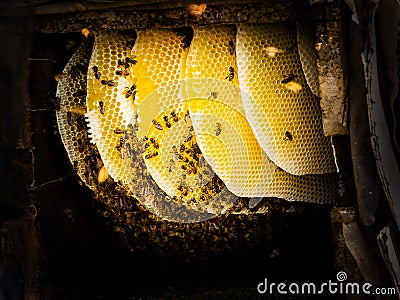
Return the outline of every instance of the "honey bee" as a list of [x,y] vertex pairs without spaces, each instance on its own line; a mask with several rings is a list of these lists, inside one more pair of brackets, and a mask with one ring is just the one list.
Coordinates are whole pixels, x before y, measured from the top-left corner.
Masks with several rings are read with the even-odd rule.
[[83,28],[81,32],[81,33],[86,39],[88,37],[90,33],[89,29],[85,28]]
[[86,129],[86,125],[85,120],[83,116],[84,115],[80,115],[76,118],[77,122],[77,127],[79,131],[85,130]]
[[233,67],[231,65],[228,70],[229,70],[229,75],[224,78],[225,79],[229,79],[227,80],[231,81],[233,80],[235,75],[235,71]]
[[285,138],[282,140],[286,141],[287,140],[292,141],[293,140],[293,136],[292,135],[289,131],[285,131]]
[[120,158],[123,159],[124,159],[125,156],[123,151],[122,150],[121,148],[119,151]]
[[158,154],[158,152],[152,152],[154,153],[149,153],[145,155],[145,159],[150,159],[157,156]]
[[74,123],[72,118],[72,114],[71,112],[67,112],[67,121],[68,125],[73,126]]
[[190,15],[196,18],[200,18],[203,12],[206,10],[207,4],[203,3],[199,4],[191,4],[187,6],[187,10],[188,10]]
[[292,73],[288,75],[284,75],[284,79],[280,82],[283,84],[286,84],[294,80],[294,79],[298,76],[294,74]]
[[124,136],[123,138],[122,136],[119,140],[120,146],[122,148],[124,146],[125,142]]
[[181,153],[185,151],[186,148],[184,144],[181,144],[180,147],[179,152],[181,152]]
[[302,86],[299,84],[293,81],[289,82],[285,84],[284,85],[285,88],[295,93],[297,93],[301,91],[302,90]]
[[166,115],[164,116],[163,117],[163,118],[165,122],[167,128],[171,128],[171,125],[168,119],[168,116]]
[[211,173],[204,169],[202,172],[203,174],[207,176],[211,176]]
[[132,149],[130,143],[126,143],[125,145],[127,150],[127,156],[130,157],[131,157]]
[[128,90],[125,94],[125,98],[130,98],[128,97],[133,96],[133,99],[135,99],[136,93],[137,92],[136,89],[136,84],[133,84]]
[[209,94],[211,95],[207,98],[208,101],[211,97],[212,100],[215,100],[217,97],[217,92],[213,91]]
[[235,45],[233,41],[231,39],[228,44],[229,50],[230,55],[234,55],[235,53]]
[[119,76],[123,74],[123,71],[121,70],[117,70],[116,73],[116,75],[120,75]]
[[100,113],[103,114],[105,113],[105,110],[103,101],[99,101],[99,103]]
[[175,168],[175,162],[172,158],[169,162],[169,169],[168,167],[169,172],[173,172]]
[[175,110],[172,110],[170,114],[173,119],[173,120],[176,124],[179,120],[176,114]]
[[198,182],[197,183],[198,187],[201,187],[203,184],[203,180],[202,173],[199,173],[198,178]]
[[197,143],[193,145],[192,148],[193,152],[198,155],[201,154],[201,151]]
[[125,65],[125,61],[121,59],[118,59],[117,63],[119,67],[120,66],[124,66]]
[[177,150],[177,148],[174,144],[174,146],[172,146],[172,150],[173,156],[175,159],[178,159],[178,156],[179,154]]
[[125,130],[124,129],[116,128],[115,130],[114,128],[114,133],[117,134],[124,134],[125,132]]
[[[54,78],[57,82],[63,77],[63,73],[59,73],[55,74]],[[75,75],[76,77],[76,74]]]
[[115,86],[115,85],[114,81],[110,80],[101,80],[101,84],[104,85],[111,86],[109,87],[114,86]]
[[122,74],[124,77],[128,76],[129,75],[129,71],[125,70],[124,70]]
[[267,55],[271,57],[275,57],[278,53],[283,53],[284,51],[275,47],[271,46],[264,48],[265,52],[266,50]]
[[93,66],[92,69],[94,73],[96,79],[100,79],[101,75],[101,73],[99,71],[97,66]]
[[222,126],[220,122],[217,122],[216,125],[217,127],[216,132],[216,136],[219,136],[220,135],[222,130]]
[[155,120],[154,118],[152,121],[152,122],[156,128],[156,129],[160,130],[164,130],[163,129],[162,125]]

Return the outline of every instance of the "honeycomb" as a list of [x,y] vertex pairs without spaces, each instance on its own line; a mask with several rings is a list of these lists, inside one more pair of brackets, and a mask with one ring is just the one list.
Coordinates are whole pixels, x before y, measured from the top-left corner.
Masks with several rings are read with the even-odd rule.
[[63,70],[62,75],[58,83],[56,96],[60,102],[60,109],[56,111],[56,117],[61,138],[69,158],[78,175],[86,185],[92,189],[95,189],[96,182],[90,177],[86,175],[87,172],[85,164],[85,160],[91,153],[92,148],[90,144],[87,129],[87,125],[84,116],[86,112],[86,91],[87,71],[93,44],[86,40],[73,55]]
[[238,198],[229,192],[225,192],[226,187],[214,173],[203,157],[199,150],[189,114],[187,103],[182,100],[182,74],[185,68],[186,56],[192,33],[192,28],[184,28],[180,30],[152,30],[139,31],[137,40],[132,50],[138,62],[134,67],[132,73],[136,80],[138,112],[138,138],[144,139],[143,155],[148,171],[157,184],[174,200],[183,202],[188,206],[195,206],[200,210],[204,210],[213,214],[226,209]]
[[129,168],[123,168],[123,158],[124,152],[120,150],[124,147],[124,131],[128,125],[128,121],[134,119],[135,105],[133,102],[134,82],[130,73],[130,65],[135,63],[131,55],[130,49],[135,40],[130,36],[107,32],[100,32],[96,34],[93,52],[90,60],[87,78],[87,116],[90,126],[90,137],[92,142],[96,144],[102,160],[109,175],[116,181],[120,181],[126,183],[130,181],[131,175],[136,170]]
[[[236,43],[238,74],[246,116],[254,131],[258,141],[269,157],[277,166],[294,175],[319,174],[334,172],[335,168],[332,152],[328,138],[323,135],[321,117],[321,111],[317,97],[313,95],[301,70],[301,64],[296,49],[296,33],[288,27],[280,24],[239,24]],[[268,55],[266,47],[275,47],[283,51],[275,56]],[[297,85],[302,89],[296,90]]]
[[[336,198],[336,175],[329,141],[322,135],[321,116],[317,98],[312,94],[301,69],[294,32],[282,25],[241,25],[237,31],[234,25],[200,26],[190,28],[145,30],[137,32],[137,39],[120,33],[102,32],[97,33],[90,62],[91,43],[84,43],[73,56],[65,68],[57,89],[61,109],[56,114],[61,137],[70,159],[83,181],[94,190],[102,192],[104,184],[97,182],[97,173],[104,165],[108,173],[127,195],[135,197],[146,209],[166,220],[180,222],[196,222],[208,219],[227,211],[239,196],[252,197],[279,197],[287,200],[320,203],[334,202]],[[311,48],[299,45],[300,56],[307,57]],[[311,73],[312,68],[303,64],[304,73]],[[277,49],[272,56],[264,49]],[[85,110],[89,126],[88,130],[83,114]]]
[[253,134],[252,130],[246,119],[242,105],[237,73],[236,56],[236,31],[233,25],[218,25],[216,26],[204,26],[194,27],[194,34],[187,58],[186,66],[184,92],[184,99],[188,101],[189,109],[198,143],[205,158],[215,172],[224,182],[230,191],[239,196],[251,197],[264,195],[272,178],[275,167],[262,150]]

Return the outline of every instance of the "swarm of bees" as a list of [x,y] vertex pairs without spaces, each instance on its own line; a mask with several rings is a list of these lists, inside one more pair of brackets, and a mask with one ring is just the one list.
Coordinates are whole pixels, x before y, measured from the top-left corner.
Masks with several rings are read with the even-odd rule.
[[109,87],[115,86],[115,82],[111,80],[101,80],[101,84],[104,85],[111,86]]
[[233,41],[231,39],[228,43],[229,51],[230,55],[234,55],[235,53],[235,45]]
[[203,13],[206,9],[207,8],[207,4],[203,3],[201,4],[191,4],[187,6],[187,9],[190,15],[196,18],[200,18]]
[[209,94],[211,95],[206,99],[208,100],[212,99],[210,100],[215,100],[216,99],[218,94],[216,93],[218,92],[213,91]]
[[[169,117],[167,114],[162,117],[164,123],[166,128],[170,129],[172,125],[171,120],[176,123],[180,120],[179,119],[177,115],[175,110],[172,110],[169,115]],[[152,122],[155,128],[160,131],[164,129],[163,125],[159,122],[157,120],[153,119]]]
[[94,73],[96,79],[99,80],[101,77],[101,73],[99,71],[97,66],[93,66],[92,69]]
[[105,113],[104,102],[103,101],[99,101],[99,107],[100,113],[104,115]]

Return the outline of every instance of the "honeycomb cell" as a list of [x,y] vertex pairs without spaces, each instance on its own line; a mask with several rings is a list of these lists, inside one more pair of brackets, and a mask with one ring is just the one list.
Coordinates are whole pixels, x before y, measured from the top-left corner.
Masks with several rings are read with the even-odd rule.
[[[240,86],[243,91],[243,103],[247,118],[261,146],[273,162],[282,169],[295,175],[334,173],[335,169],[332,152],[328,138],[323,135],[321,117],[321,111],[317,97],[313,95],[306,82],[296,48],[296,33],[286,26],[277,24],[239,24],[237,38],[237,52],[238,74]],[[274,56],[270,56],[266,49],[272,47],[281,51]],[[293,86],[302,88],[294,90]]]

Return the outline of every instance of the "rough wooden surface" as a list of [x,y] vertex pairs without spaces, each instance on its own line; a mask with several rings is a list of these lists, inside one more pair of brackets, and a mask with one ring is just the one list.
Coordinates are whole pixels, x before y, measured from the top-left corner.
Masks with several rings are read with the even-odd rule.
[[[42,10],[47,10],[45,7],[38,6],[34,31],[38,33],[53,33],[80,32],[82,28],[119,30],[148,28],[153,27],[172,27],[187,26],[193,24],[202,24],[245,23],[257,23],[288,22],[300,18],[308,22],[337,21],[341,19],[341,15],[337,9],[332,9],[339,5],[340,0],[322,5],[308,6],[302,1],[208,1],[206,10],[199,18],[191,16],[187,8],[188,2],[163,1],[158,4],[134,5],[127,7],[107,10],[107,6],[112,6],[117,4],[95,4],[102,6],[103,10],[88,10],[69,12],[55,13],[58,10],[48,12],[53,14],[38,14]],[[326,8],[326,14],[321,13],[322,6]]]
[[[364,279],[375,287],[389,287],[389,282],[383,261],[371,247],[371,243],[366,238],[359,224],[355,222],[350,222],[352,223],[343,224],[343,234],[346,245],[355,260]],[[396,296],[382,295],[375,295],[375,299],[396,299]]]
[[318,57],[317,61],[321,94],[321,99],[320,103],[322,110],[322,118],[324,134],[328,136],[347,134],[347,103],[348,99],[346,93],[346,88],[344,76],[344,55],[342,27],[342,22],[330,22],[322,24],[318,24],[316,30],[318,38],[319,36],[318,44],[320,47],[318,51]]
[[365,84],[363,67],[360,54],[363,48],[363,34],[355,23],[350,21],[349,25],[350,31],[350,38],[352,45],[349,55],[349,63],[348,68],[349,72],[350,118],[349,122],[351,149],[351,154],[353,163],[355,183],[356,187],[360,220],[363,225],[370,225],[374,224],[380,198],[381,198],[381,190],[374,156],[372,150],[369,127],[366,100]]
[[[36,204],[33,197],[25,188],[33,183],[32,162],[30,148],[30,137],[28,133],[28,118],[25,114],[25,106],[28,102],[28,58],[31,46],[32,16],[32,8],[28,1],[21,0],[19,1],[3,1],[0,5],[2,13],[2,25],[0,29],[0,56],[2,60],[0,67],[0,95],[2,108],[0,112],[0,244],[0,253],[1,261],[5,268],[6,276],[11,277],[20,294],[18,296],[25,299],[37,299],[39,294],[38,288],[39,282],[39,275],[40,229],[37,220]],[[0,286],[0,291],[5,287]]]

